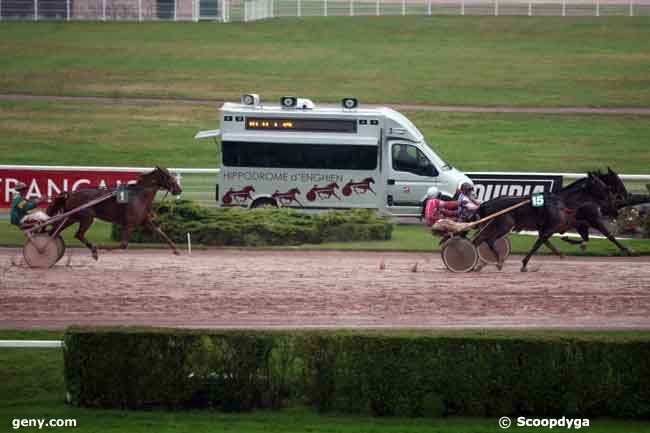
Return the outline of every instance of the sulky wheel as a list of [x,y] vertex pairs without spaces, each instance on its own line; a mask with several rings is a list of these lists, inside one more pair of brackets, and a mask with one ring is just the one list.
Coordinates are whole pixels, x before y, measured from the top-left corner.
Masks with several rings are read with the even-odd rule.
[[477,264],[479,256],[476,248],[469,239],[462,237],[454,236],[443,245],[441,253],[442,259],[445,265],[450,271],[460,273],[472,271]]
[[44,233],[33,234],[31,238],[27,240],[23,248],[23,255],[26,262],[31,268],[50,268],[58,261],[60,252],[56,238],[52,238],[48,235]]
[[57,262],[61,260],[61,259],[64,255],[66,250],[66,246],[64,241],[62,237],[58,235],[54,238],[54,242],[56,243],[58,253]]
[[[510,254],[511,250],[511,244],[509,240],[505,235],[495,241],[495,247],[504,263]],[[478,246],[478,253],[481,260],[489,264],[497,264],[497,259],[492,251],[491,251],[486,242],[485,242]]]

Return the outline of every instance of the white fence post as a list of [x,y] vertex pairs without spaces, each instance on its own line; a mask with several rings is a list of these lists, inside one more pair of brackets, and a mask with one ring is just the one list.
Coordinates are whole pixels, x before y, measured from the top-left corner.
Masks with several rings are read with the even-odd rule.
[[300,17],[302,16],[301,6],[301,0],[297,0],[297,16]]
[[376,0],[376,16],[380,16],[380,0]]
[[562,16],[565,17],[566,15],[566,0],[562,0]]
[[350,16],[354,16],[354,0],[350,0],[350,10],[349,12]]
[[464,16],[465,14],[465,1],[463,0],[461,0],[461,15]]
[[177,21],[177,0],[174,0],[174,12],[173,17],[174,21]]
[[499,4],[498,0],[495,0],[494,11],[494,15],[497,16],[499,15]]
[[327,17],[328,15],[328,0],[324,0],[324,16]]
[[142,22],[143,17],[142,12],[142,0],[138,0],[138,21],[141,22]]
[[431,16],[432,14],[432,0],[428,0],[428,15]]
[[598,0],[596,0],[596,16],[599,17],[600,15],[600,1]]
[[630,17],[634,16],[633,1],[634,0],[630,0],[629,5],[629,15]]
[[106,0],[102,0],[102,20],[105,21],[106,21]]
[[38,19],[38,0],[34,0],[34,20],[37,21]]
[[528,8],[528,16],[532,16],[532,1],[529,1]]
[[70,0],[66,0],[66,20],[69,21],[70,19]]
[[402,16],[406,15],[406,0],[402,0]]

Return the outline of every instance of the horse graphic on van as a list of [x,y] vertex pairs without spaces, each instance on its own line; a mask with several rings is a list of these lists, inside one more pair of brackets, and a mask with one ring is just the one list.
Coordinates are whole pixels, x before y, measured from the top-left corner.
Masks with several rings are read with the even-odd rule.
[[339,185],[335,182],[333,182],[323,187],[320,187],[316,185],[308,192],[306,196],[309,201],[313,201],[317,198],[322,199],[327,199],[333,196],[340,200],[342,199],[336,194],[336,189],[339,189]]
[[364,194],[369,191],[376,195],[375,191],[372,189],[371,184],[375,183],[374,178],[368,177],[359,182],[354,182],[354,180],[350,180],[342,189],[343,196],[350,196],[353,192],[357,194]]
[[297,203],[300,207],[304,207],[303,206],[296,197],[297,195],[301,194],[300,190],[294,187],[284,193],[280,193],[277,189],[271,197],[281,204],[283,206],[289,205],[293,202]]
[[254,186],[249,185],[244,187],[240,190],[236,191],[231,188],[223,196],[222,200],[225,205],[228,205],[234,202],[236,204],[242,204],[246,202],[250,199],[252,200],[251,192],[255,192]]

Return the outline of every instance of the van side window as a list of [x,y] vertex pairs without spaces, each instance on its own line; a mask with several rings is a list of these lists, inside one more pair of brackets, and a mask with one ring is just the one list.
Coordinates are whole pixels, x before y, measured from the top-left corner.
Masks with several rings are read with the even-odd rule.
[[439,174],[434,165],[429,160],[424,153],[420,151],[417,147],[403,143],[395,143],[392,147],[392,166],[394,170],[408,172],[421,176],[435,177]]
[[310,169],[364,170],[376,170],[378,163],[378,146],[346,145],[326,145],[318,144],[284,143],[239,142],[225,141],[222,144],[222,161],[224,166]]

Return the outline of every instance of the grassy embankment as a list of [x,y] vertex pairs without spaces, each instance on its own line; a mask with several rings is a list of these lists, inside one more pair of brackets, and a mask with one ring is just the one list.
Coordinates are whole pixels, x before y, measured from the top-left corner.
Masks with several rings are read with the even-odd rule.
[[[290,409],[279,411],[256,411],[252,413],[230,414],[208,410],[202,411],[125,411],[75,408],[64,404],[63,361],[60,349],[1,349],[0,355],[0,420],[3,431],[12,431],[12,420],[21,418],[34,419],[77,419],[77,427],[72,430],[80,432],[129,432],[134,433],[155,431],[163,433],[206,432],[278,433],[305,432],[323,433],[340,432],[397,433],[460,432],[484,433],[501,431],[497,425],[497,419],[465,418],[376,418],[335,414],[319,414],[307,409]],[[598,433],[635,433],[650,432],[650,422],[601,419],[591,419],[588,431]],[[17,331],[1,330],[0,339],[59,339],[63,334],[59,331]],[[508,431],[521,432],[539,432],[542,428],[523,428],[511,427]],[[606,333],[623,338],[639,333]],[[24,428],[19,431],[36,432],[37,428]],[[567,431],[556,427],[556,431]]]
[[211,23],[105,23],[79,22],[3,23],[0,30],[0,92],[58,95],[161,96],[226,99],[238,98],[241,92],[253,91],[273,100],[284,94],[295,94],[320,100],[336,101],[345,96],[355,96],[366,102],[414,102],[436,104],[528,105],[537,106],[650,106],[648,42],[650,34],[647,17],[421,17],[404,17],[355,17],[280,19],[222,25]]

